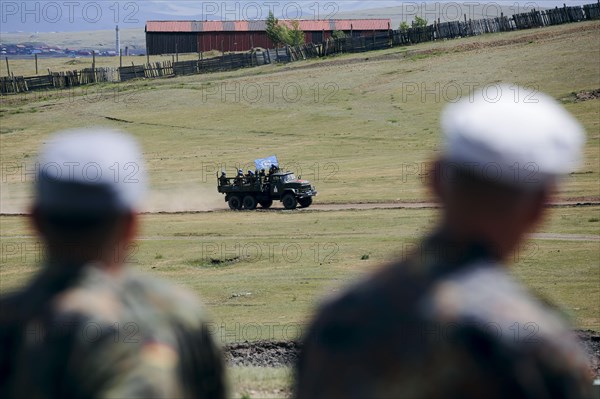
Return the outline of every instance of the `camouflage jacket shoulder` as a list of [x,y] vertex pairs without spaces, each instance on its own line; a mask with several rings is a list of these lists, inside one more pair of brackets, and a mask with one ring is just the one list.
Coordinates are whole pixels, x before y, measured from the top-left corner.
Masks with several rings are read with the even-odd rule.
[[510,397],[542,398],[561,397],[585,398],[591,388],[591,377],[585,356],[567,325],[556,313],[531,296],[511,277],[503,266],[491,260],[481,246],[465,249],[449,248],[450,244],[433,236],[403,261],[389,266],[367,280],[356,285],[341,296],[326,303],[319,312],[305,339],[305,349],[299,361],[297,391],[297,397],[448,397]]
[[[7,369],[9,378],[3,381],[2,392],[7,392],[9,397],[127,397],[136,396],[159,397],[186,397],[195,395],[220,397],[224,396],[222,356],[208,332],[206,314],[194,295],[143,274],[127,271],[122,276],[114,277],[89,264],[73,275],[57,273],[47,269],[25,290],[2,300],[2,307],[19,306],[26,311],[22,314],[2,318],[2,325],[8,327],[2,337],[2,363]],[[32,368],[33,356],[38,360]]]

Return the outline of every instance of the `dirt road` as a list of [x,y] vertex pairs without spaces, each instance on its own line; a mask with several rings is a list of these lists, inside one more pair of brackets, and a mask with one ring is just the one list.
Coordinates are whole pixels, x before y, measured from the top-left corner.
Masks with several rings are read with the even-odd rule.
[[[385,202],[383,203],[317,203],[312,205],[308,208],[303,209],[299,208],[293,211],[307,212],[326,211],[361,210],[390,209],[437,209],[441,208],[440,204],[433,202]],[[226,204],[221,205],[223,206],[205,209],[194,209],[178,211],[162,211],[142,212],[143,214],[150,215],[158,214],[161,215],[179,215],[230,211]],[[553,208],[592,207],[596,207],[600,206],[600,202],[596,197],[592,200],[588,201],[561,201],[549,203],[547,206]],[[264,210],[259,207],[255,212],[287,212],[278,202],[270,210]],[[0,216],[24,216],[24,213],[2,212]]]
[[[385,203],[341,203],[321,204],[317,203],[312,205],[308,208],[303,209],[299,208],[294,211],[304,212],[327,211],[358,210],[391,209],[437,209],[441,208],[440,204],[432,202],[387,202]],[[587,201],[583,202],[577,201],[560,201],[547,204],[547,206],[553,208],[588,207],[600,206],[600,201]],[[225,204],[221,207],[216,207],[211,209],[169,212],[148,212],[144,214],[190,214],[211,212],[230,211]],[[265,210],[258,208],[256,212],[280,212],[286,210],[277,203],[271,209]]]
[[[274,207],[268,210],[264,210],[258,209],[253,212],[329,212],[351,210],[359,211],[364,210],[389,209],[439,209],[441,205],[431,202],[408,203],[410,202],[398,202],[396,203],[352,203],[330,204],[314,204],[309,208],[292,211],[288,211],[281,207]],[[537,233],[529,236],[534,239],[564,241],[600,241],[600,235],[561,234],[555,233]],[[146,212],[145,215],[179,215],[226,212],[233,212],[225,206],[222,207],[204,210],[197,210],[170,212]],[[596,207],[600,206],[600,202],[587,202],[563,201],[548,204],[548,207],[555,208],[590,207]],[[144,241],[155,241],[167,238],[167,237],[153,236],[151,237],[140,237],[139,240]],[[0,216],[24,216],[24,214],[14,214],[2,213]],[[11,238],[28,238],[31,236],[11,236]],[[183,240],[194,239],[188,237],[179,237],[177,238]],[[170,239],[174,237],[168,237]]]

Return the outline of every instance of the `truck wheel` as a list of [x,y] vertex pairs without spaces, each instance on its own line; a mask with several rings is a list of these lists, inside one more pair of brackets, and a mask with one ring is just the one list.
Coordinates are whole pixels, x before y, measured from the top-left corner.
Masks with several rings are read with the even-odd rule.
[[255,198],[251,195],[246,195],[243,200],[243,205],[244,209],[251,210],[255,210],[257,206],[257,202]]
[[302,198],[298,200],[299,204],[301,208],[305,208],[309,207],[312,203],[313,202],[312,197],[305,197],[307,198]]
[[234,195],[230,197],[228,203],[231,210],[241,210],[243,205],[242,201],[240,197],[236,195]]
[[292,194],[287,194],[283,197],[282,201],[285,208],[289,210],[295,209],[297,206],[297,201],[296,197]]
[[272,206],[273,202],[273,200],[264,200],[266,201],[261,201],[260,204],[263,209],[268,209]]

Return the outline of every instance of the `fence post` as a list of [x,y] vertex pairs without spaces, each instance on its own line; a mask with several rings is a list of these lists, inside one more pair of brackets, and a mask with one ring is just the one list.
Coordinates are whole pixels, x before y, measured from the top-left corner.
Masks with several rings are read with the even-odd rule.
[[7,70],[7,76],[11,77],[10,76],[10,70],[8,58],[9,57],[5,57]]
[[38,74],[38,58],[37,54],[34,55],[35,61],[35,72],[37,76]]
[[13,74],[11,78],[11,76],[9,73],[9,79],[11,79],[11,83],[13,90],[14,93],[17,93],[17,87],[14,79],[14,75]]
[[119,63],[121,69],[122,67],[122,62],[123,50],[121,49],[119,49]]
[[93,60],[92,61],[92,81],[94,82],[96,81],[95,76],[95,50],[93,50],[92,53]]

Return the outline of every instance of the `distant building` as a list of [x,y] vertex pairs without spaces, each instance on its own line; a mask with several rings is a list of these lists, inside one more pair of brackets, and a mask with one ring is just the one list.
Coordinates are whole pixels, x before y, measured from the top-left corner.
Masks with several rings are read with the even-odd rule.
[[[266,21],[260,21],[147,21],[146,28],[146,47],[148,54],[153,55],[178,53],[192,53],[215,50],[227,52],[246,51],[254,47],[271,48],[276,47],[266,35]],[[299,20],[299,27],[305,34],[305,42],[320,43],[331,37],[334,31],[341,31],[354,36],[371,36],[378,33],[387,32],[391,29],[391,19],[337,19],[335,20]],[[291,26],[291,20],[280,20],[281,23]]]

